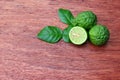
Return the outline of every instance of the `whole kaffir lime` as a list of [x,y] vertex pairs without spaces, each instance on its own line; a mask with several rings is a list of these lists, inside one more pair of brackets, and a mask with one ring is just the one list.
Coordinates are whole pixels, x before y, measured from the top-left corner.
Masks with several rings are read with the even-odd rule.
[[95,45],[103,45],[104,44],[108,41],[110,33],[109,32],[109,31],[106,26],[100,25],[96,25],[90,29],[89,34],[89,38],[92,44],[93,43]]
[[73,25],[78,26],[80,26],[86,29],[89,29],[94,26],[97,22],[97,18],[95,14],[91,11],[85,11],[81,12],[77,15],[73,21]]

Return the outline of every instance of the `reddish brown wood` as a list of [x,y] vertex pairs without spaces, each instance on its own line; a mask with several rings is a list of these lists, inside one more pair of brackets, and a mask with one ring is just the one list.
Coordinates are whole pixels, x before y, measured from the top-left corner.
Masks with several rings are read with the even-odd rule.
[[[0,80],[120,80],[120,22],[120,4],[119,6],[120,0],[65,0],[0,0]],[[108,26],[109,29],[111,34],[109,40],[107,44],[101,47],[97,47],[93,45],[88,42],[85,44],[81,46],[77,46],[60,41],[59,43],[54,44],[50,44],[37,39],[36,35],[44,26],[49,25],[55,25],[63,29],[67,26],[59,21],[57,14],[57,9],[62,8],[70,9],[73,13],[75,16],[78,12],[86,10],[92,10],[98,17],[98,23],[104,24],[104,25]]]

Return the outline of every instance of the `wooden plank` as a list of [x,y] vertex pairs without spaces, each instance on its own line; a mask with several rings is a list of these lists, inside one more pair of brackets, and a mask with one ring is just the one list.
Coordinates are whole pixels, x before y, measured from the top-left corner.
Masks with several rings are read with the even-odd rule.
[[[120,0],[66,0],[0,0],[0,80],[120,80],[120,36],[119,38],[120,32],[120,22],[119,24],[120,18]],[[92,10],[98,17],[98,23],[104,24],[105,25],[109,28],[110,32],[110,38],[107,44],[101,47],[97,47],[93,45],[88,41],[88,42],[81,46],[77,46],[61,41],[58,43],[54,44],[50,44],[37,39],[36,35],[44,26],[49,25],[53,25],[57,26],[62,29],[63,29],[68,26],[62,23],[61,23],[57,15],[57,11],[59,8],[63,8],[70,9],[73,13],[75,15],[80,12],[86,10]]]

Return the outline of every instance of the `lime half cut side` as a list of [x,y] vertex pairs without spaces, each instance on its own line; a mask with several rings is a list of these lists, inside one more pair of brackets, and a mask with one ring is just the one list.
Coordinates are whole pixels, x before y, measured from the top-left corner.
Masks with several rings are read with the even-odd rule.
[[87,33],[85,29],[81,27],[77,26],[72,28],[71,29],[69,33],[69,37],[72,43],[78,45],[80,45],[84,43],[87,39]]

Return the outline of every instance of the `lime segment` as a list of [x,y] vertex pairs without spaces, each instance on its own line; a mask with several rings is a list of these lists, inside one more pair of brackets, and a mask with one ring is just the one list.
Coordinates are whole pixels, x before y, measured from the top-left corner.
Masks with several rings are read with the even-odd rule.
[[70,30],[69,35],[69,37],[72,43],[78,45],[80,45],[84,43],[87,39],[87,33],[85,29],[81,27],[77,26],[78,27],[74,27]]

